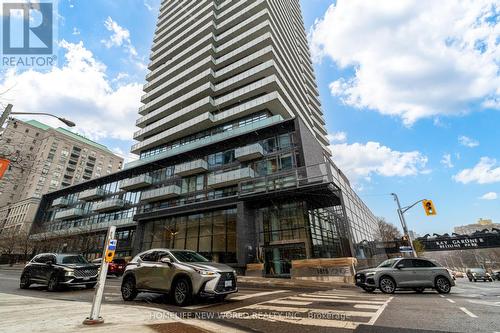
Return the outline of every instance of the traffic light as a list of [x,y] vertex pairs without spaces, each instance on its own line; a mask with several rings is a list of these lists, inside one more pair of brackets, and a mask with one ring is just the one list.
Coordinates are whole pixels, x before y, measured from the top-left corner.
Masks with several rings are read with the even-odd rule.
[[432,216],[437,215],[437,213],[434,205],[432,200],[423,200],[423,206],[427,216]]

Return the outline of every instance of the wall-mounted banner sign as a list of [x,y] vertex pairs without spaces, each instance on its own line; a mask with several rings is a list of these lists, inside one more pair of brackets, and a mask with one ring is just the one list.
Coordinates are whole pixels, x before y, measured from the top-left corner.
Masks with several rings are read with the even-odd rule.
[[458,250],[470,249],[489,248],[500,247],[500,234],[492,233],[488,234],[483,234],[480,236],[473,236],[443,237],[436,238],[432,239],[428,239],[420,238],[419,240],[424,246],[426,251],[435,251]]

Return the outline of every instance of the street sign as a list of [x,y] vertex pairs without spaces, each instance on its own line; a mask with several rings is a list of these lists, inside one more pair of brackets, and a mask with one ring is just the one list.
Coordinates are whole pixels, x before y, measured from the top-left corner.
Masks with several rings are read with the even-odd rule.
[[405,253],[412,253],[413,251],[412,247],[408,246],[400,246],[400,249],[399,247],[400,252]]
[[3,176],[7,170],[9,166],[10,162],[9,160],[5,159],[0,159],[0,178],[1,180]]

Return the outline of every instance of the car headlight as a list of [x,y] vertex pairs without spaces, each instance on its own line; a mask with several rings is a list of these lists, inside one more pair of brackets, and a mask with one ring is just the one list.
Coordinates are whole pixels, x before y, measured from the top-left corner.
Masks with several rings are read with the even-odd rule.
[[203,276],[212,276],[216,275],[216,273],[212,271],[204,270],[194,269],[197,273]]
[[367,274],[366,272],[366,277],[370,277],[375,275],[375,272],[368,272]]
[[231,272],[235,275],[233,276],[237,276],[237,274],[236,270],[234,270]]
[[474,276],[478,275],[476,273],[472,273],[473,277]]
[[67,276],[74,276],[74,271],[72,270],[65,270],[65,271],[64,275]]

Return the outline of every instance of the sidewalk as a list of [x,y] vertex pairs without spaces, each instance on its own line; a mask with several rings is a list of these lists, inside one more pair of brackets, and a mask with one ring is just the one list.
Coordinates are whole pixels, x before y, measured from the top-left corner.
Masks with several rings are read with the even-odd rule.
[[11,266],[8,264],[1,264],[0,266],[0,270],[22,270],[25,266],[25,264],[15,264],[12,266]]
[[0,332],[11,333],[41,332],[46,333],[89,332],[121,333],[125,332],[144,333],[160,333],[164,332],[175,333],[183,333],[238,332],[211,322],[193,319],[182,320],[172,313],[164,310],[155,308],[129,305],[118,305],[102,304],[101,314],[106,323],[95,326],[86,326],[81,323],[89,314],[92,305],[86,302],[66,301],[28,297],[0,293]]
[[317,288],[319,287],[339,289],[350,288],[356,288],[355,284],[347,283],[332,282],[322,281],[309,280],[293,279],[271,278],[258,277],[238,276],[238,283],[248,284],[261,286],[278,287],[284,287]]

